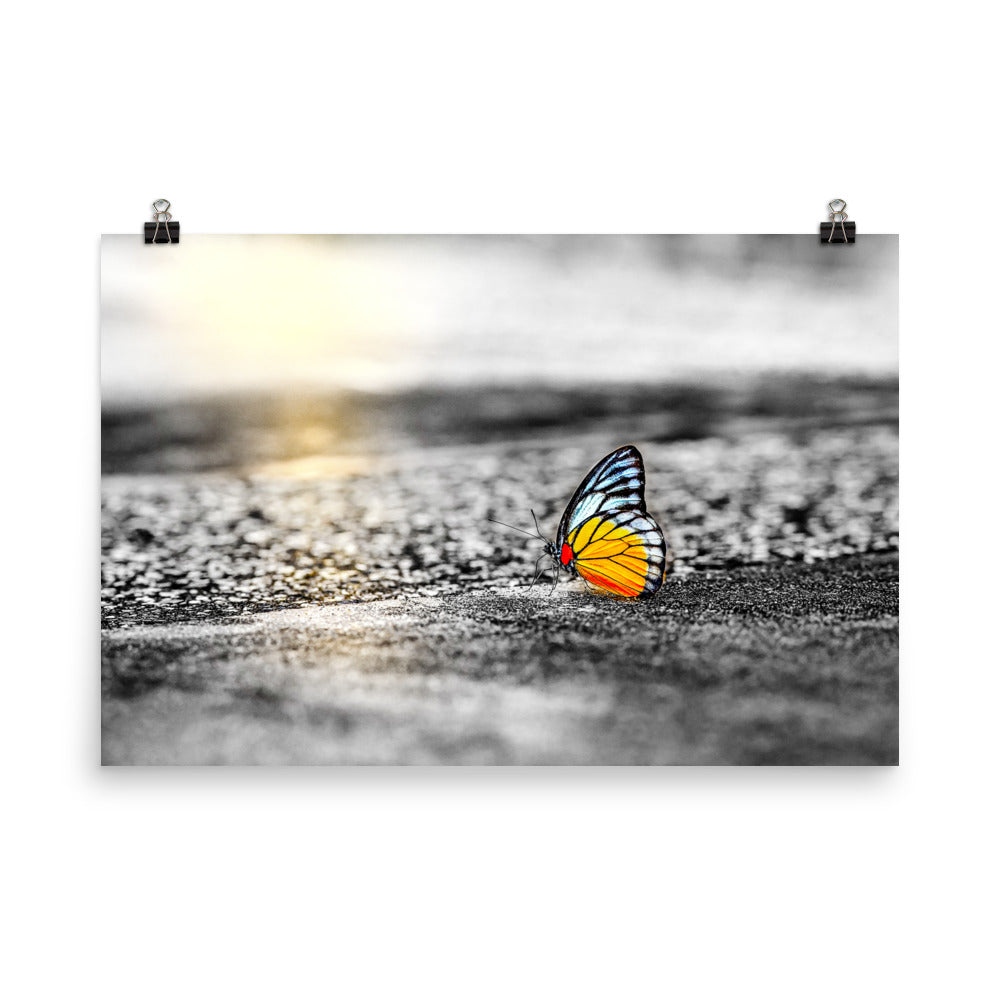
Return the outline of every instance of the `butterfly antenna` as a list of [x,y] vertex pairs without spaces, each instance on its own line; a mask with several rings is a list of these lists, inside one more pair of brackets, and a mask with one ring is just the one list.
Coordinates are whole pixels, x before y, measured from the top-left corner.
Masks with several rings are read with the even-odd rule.
[[498,520],[491,517],[487,517],[487,520],[501,525],[528,535],[530,537],[537,537],[534,533],[506,523]]
[[532,516],[536,529],[536,533],[538,537],[544,541],[545,540],[541,533],[539,524],[535,513],[532,508],[531,512]]

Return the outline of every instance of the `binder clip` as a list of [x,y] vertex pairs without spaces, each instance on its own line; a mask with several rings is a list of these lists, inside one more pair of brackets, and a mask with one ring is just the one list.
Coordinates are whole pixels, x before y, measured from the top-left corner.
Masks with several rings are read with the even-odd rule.
[[179,222],[171,221],[170,202],[165,199],[158,199],[151,204],[154,210],[154,221],[144,223],[144,240],[145,244],[156,243],[179,243]]
[[846,202],[842,199],[835,199],[829,202],[830,213],[828,222],[821,223],[819,231],[820,241],[826,243],[855,244],[856,226],[854,222],[849,222],[846,210]]

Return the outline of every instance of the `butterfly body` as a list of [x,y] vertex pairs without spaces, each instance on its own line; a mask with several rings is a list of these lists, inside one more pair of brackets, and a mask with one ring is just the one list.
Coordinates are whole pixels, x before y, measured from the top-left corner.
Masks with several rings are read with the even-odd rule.
[[555,542],[546,542],[546,553],[551,559],[556,572],[567,572],[584,580],[589,587],[622,598],[650,597],[659,589],[669,562],[669,550],[660,528],[646,510],[644,496],[645,476],[641,453],[630,444],[612,452],[595,465],[578,487],[561,518]]

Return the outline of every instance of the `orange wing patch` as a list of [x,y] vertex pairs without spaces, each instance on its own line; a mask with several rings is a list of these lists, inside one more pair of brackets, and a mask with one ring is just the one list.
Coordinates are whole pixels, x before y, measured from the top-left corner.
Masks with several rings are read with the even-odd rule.
[[573,550],[576,570],[589,584],[620,596],[636,597],[648,590],[659,586],[659,578],[654,587],[649,588],[650,561],[645,539],[631,524],[617,525],[612,519],[594,516],[569,535],[567,541]]

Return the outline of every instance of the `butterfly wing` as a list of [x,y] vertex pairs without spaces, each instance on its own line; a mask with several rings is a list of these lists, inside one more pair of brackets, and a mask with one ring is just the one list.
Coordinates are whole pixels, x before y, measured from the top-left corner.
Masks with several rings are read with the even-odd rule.
[[629,445],[612,452],[595,465],[580,484],[566,508],[559,525],[557,540],[559,547],[566,541],[570,533],[577,529],[589,518],[597,514],[618,510],[638,510],[645,513],[644,495],[645,477],[641,453],[633,446]]
[[648,596],[659,590],[668,561],[668,549],[661,530],[646,510],[644,498],[645,477],[641,455],[634,446],[626,446],[613,452],[597,463],[581,483],[563,514],[557,535],[556,545],[564,563],[572,562],[579,575],[590,584],[617,596],[630,597]]

